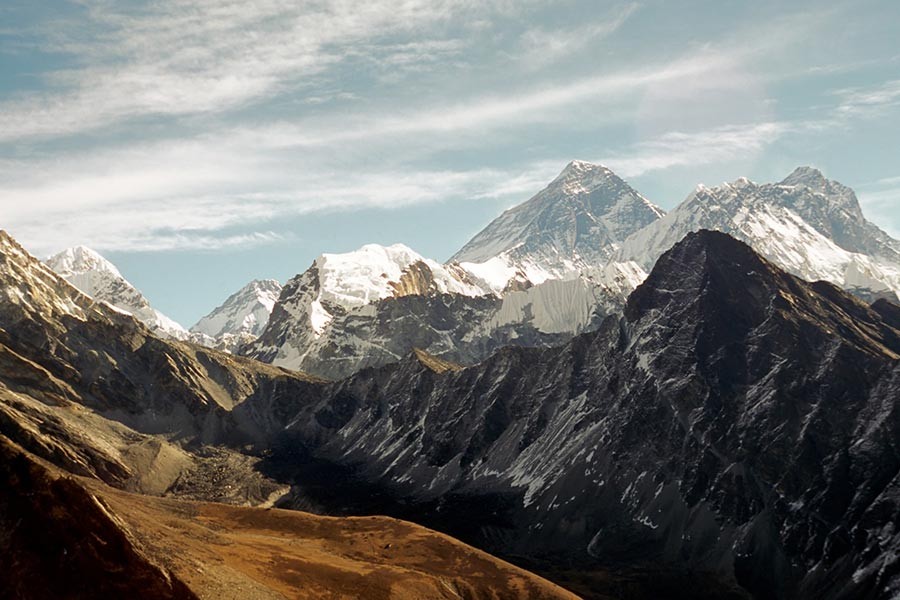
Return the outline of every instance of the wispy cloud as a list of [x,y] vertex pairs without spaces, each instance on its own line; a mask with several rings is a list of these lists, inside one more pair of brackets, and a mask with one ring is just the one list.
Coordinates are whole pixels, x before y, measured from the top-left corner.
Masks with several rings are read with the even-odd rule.
[[[414,204],[451,200],[459,202],[490,198],[519,202],[544,186],[571,157],[516,164],[502,169],[480,168],[456,170],[380,166],[348,171],[337,164],[319,161],[304,164],[264,146],[272,141],[265,136],[254,141],[240,136],[159,143],[42,163],[23,175],[17,162],[0,163],[0,177],[10,182],[0,192],[6,225],[37,251],[46,253],[74,243],[86,243],[99,249],[140,251],[226,247],[241,244],[278,243],[282,238],[268,230],[280,219],[305,214],[368,208],[394,209]],[[724,127],[693,133],[671,132],[653,140],[638,143],[622,153],[599,159],[627,178],[676,166],[714,163],[755,154],[793,128],[788,123],[768,122]],[[251,233],[232,235],[228,231],[240,227]],[[78,223],[78,228],[67,227],[66,223]]]
[[0,206],[4,207],[2,224],[36,252],[44,254],[81,242],[102,250],[155,251],[178,249],[208,249],[282,242],[282,235],[271,230],[284,219],[306,214],[366,208],[396,209],[407,205],[450,200],[462,201],[479,198],[500,198],[529,190],[541,172],[530,168],[508,170],[479,168],[470,170],[400,169],[375,168],[350,171],[322,163],[303,165],[274,154],[251,152],[255,159],[247,160],[245,147],[216,140],[153,144],[133,149],[111,161],[114,152],[99,152],[92,156],[45,162],[23,176],[13,161],[0,166],[0,176],[11,182],[0,191]]
[[621,6],[601,20],[585,24],[581,23],[567,28],[549,29],[542,27],[535,27],[528,29],[520,35],[517,60],[527,68],[537,69],[553,63],[563,58],[577,53],[589,45],[614,33],[622,27],[629,18],[639,7],[639,3],[631,2]]
[[[478,96],[401,115],[394,113],[377,114],[372,112],[343,114],[332,120],[318,118],[295,122],[285,122],[244,131],[246,137],[264,145],[288,147],[315,147],[388,136],[448,133],[458,134],[468,131],[481,132],[532,123],[552,123],[570,119],[572,114],[564,109],[590,99],[596,106],[616,104],[629,97],[633,97],[652,85],[676,84],[682,81],[709,76],[733,65],[734,56],[703,50],[695,54],[659,64],[571,80],[564,83],[522,89],[515,93]],[[591,127],[603,124],[605,115],[591,113]],[[608,115],[621,120],[613,111]]]
[[900,239],[900,184],[900,178],[897,178],[893,187],[888,187],[878,190],[864,190],[859,195],[859,199],[866,216],[875,222],[896,239]]
[[881,84],[865,87],[846,88],[834,91],[834,95],[838,97],[839,103],[835,111],[837,116],[858,117],[869,117],[877,115],[887,110],[900,106],[900,79],[895,79]]
[[798,129],[797,125],[781,122],[763,122],[757,123],[731,125],[695,132],[669,132],[655,139],[639,143],[627,153],[607,157],[601,160],[623,176],[633,177],[678,166],[691,166],[715,164],[754,156],[785,134]]
[[[763,111],[740,118],[730,113],[711,119],[704,103],[732,106],[735,98],[765,99],[766,78],[754,74],[754,60],[782,55],[784,48],[808,35],[823,17],[786,18],[764,25],[723,31],[720,39],[613,65],[589,63],[569,72],[562,58],[593,48],[645,14],[635,3],[626,3],[592,21],[565,30],[532,26],[519,37],[504,37],[494,21],[513,11],[518,24],[523,3],[465,0],[379,0],[362,4],[345,0],[290,3],[274,0],[256,2],[159,0],[141,7],[102,0],[84,0],[82,17],[45,23],[40,32],[41,49],[68,56],[67,67],[44,73],[45,90],[24,92],[0,103],[0,143],[7,142],[7,159],[0,155],[0,198],[3,223],[40,253],[74,243],[87,243],[103,250],[195,249],[282,243],[279,220],[307,213],[369,207],[391,209],[416,203],[493,198],[520,201],[546,184],[577,151],[566,148],[565,135],[595,136],[601,160],[628,177],[685,166],[693,167],[757,155],[788,134],[813,131],[816,122],[787,121]],[[829,108],[846,122],[896,102],[899,91],[886,84],[882,89],[840,90]],[[554,132],[557,145],[506,158],[503,153],[536,130]],[[502,38],[512,47],[491,47],[494,70],[480,71],[471,43]],[[454,166],[443,166],[443,156],[473,153],[494,147],[493,161],[464,155]],[[638,130],[636,143],[604,134],[613,128]],[[641,128],[641,109],[658,106],[653,128]],[[682,106],[694,106],[698,121],[687,123]],[[53,147],[54,138],[76,135],[83,145],[66,138]]]
[[[503,9],[504,2],[473,2],[469,0],[411,0],[400,3],[385,0],[361,3],[348,1],[286,3],[276,0],[254,2],[207,0],[196,2],[163,0],[142,7],[100,0],[85,0],[83,20],[55,20],[43,28],[43,49],[68,54],[77,66],[47,74],[48,92],[0,103],[0,137],[4,139],[77,133],[140,115],[187,115],[232,109],[296,86],[368,46],[377,48],[367,58],[408,68],[418,61],[433,61],[459,47],[459,40],[416,39],[429,27],[461,14],[486,16]],[[391,35],[415,38],[404,44],[380,41]]]
[[900,239],[900,176],[890,176],[857,186],[858,196],[863,209],[867,217],[875,222],[894,237]]

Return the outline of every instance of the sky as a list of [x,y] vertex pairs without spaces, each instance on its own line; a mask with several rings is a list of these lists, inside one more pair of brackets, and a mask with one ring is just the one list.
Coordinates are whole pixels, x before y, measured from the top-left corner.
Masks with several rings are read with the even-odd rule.
[[162,311],[188,327],[254,277],[285,280],[307,268],[319,253],[349,251],[367,243],[404,243],[427,257],[445,260],[500,212],[540,191],[572,158],[604,163],[662,208],[675,207],[699,183],[713,185],[745,176],[760,182],[780,180],[798,165],[811,165],[856,190],[867,217],[896,237],[900,236],[900,6],[895,0],[801,1],[709,1],[371,0],[236,0],[79,0],[74,2],[6,0],[0,5],[0,224],[39,258],[80,243],[102,252]]

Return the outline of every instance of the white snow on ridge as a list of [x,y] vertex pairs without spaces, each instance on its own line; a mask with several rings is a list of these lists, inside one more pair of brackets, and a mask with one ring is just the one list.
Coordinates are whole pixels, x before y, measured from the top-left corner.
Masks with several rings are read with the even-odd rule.
[[500,255],[481,263],[469,262],[459,263],[459,266],[471,275],[486,288],[497,294],[503,293],[510,281],[516,278],[518,271],[510,262]]
[[578,278],[586,270],[594,269],[606,264],[627,236],[658,220],[664,213],[606,167],[582,161],[571,161],[549,185],[527,201],[504,212],[468,242],[451,259],[497,293],[539,284],[549,280]]
[[[116,267],[98,253],[85,246],[76,246],[65,250],[49,258],[46,263],[53,271],[87,295],[93,297],[103,293],[107,290],[111,278],[125,279]],[[108,273],[108,277],[101,276]]]
[[[846,289],[865,288],[875,292],[892,290],[900,295],[900,261],[896,260],[898,243],[864,219],[852,190],[829,180],[813,169],[799,168],[780,184],[757,184],[745,178],[713,188],[700,185],[676,208],[659,220],[629,236],[616,253],[614,259],[619,261],[632,260],[649,269],[661,255],[689,233],[704,229],[721,231],[745,242],[760,254],[791,273],[810,281],[825,280]],[[842,247],[834,237],[841,234],[846,238]],[[876,248],[865,252],[846,248]]]
[[129,282],[124,278],[115,266],[96,252],[84,246],[77,246],[63,251],[49,258],[45,263],[61,277],[90,297],[130,314],[142,322],[153,332],[163,336],[181,340],[190,338],[186,329],[172,319],[154,309],[143,295]]
[[762,255],[792,272],[796,273],[809,280],[821,279],[843,287],[862,287],[877,291],[893,290],[900,292],[900,269],[869,256],[844,250],[811,226],[799,216],[787,208],[766,205],[755,211],[743,210],[734,220],[738,233],[747,240],[753,240],[752,244]]
[[437,290],[442,293],[454,293],[469,296],[485,295],[486,290],[474,284],[463,281],[442,264],[426,259],[403,244],[395,244],[387,247],[376,244],[368,244],[355,251],[339,254],[322,254],[315,262],[319,280],[320,292],[317,300],[350,308],[361,306],[396,295],[396,289],[392,284],[398,283],[406,270],[415,263],[422,262],[431,270]]
[[191,332],[205,335],[215,339],[227,335],[235,335],[255,337],[262,333],[282,289],[280,284],[273,280],[254,280],[228,298],[225,302],[199,321],[191,328]]

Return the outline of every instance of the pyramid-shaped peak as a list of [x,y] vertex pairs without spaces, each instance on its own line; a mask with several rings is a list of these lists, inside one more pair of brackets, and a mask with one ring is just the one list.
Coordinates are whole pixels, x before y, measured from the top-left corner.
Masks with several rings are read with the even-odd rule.
[[702,229],[688,234],[679,242],[661,256],[645,281],[629,297],[625,312],[627,319],[634,320],[654,309],[661,309],[676,300],[684,303],[701,296],[704,288],[713,288],[712,293],[723,298],[730,298],[736,294],[739,298],[735,302],[750,301],[750,297],[745,294],[742,301],[735,290],[747,290],[757,287],[751,282],[762,277],[778,277],[777,272],[771,264],[761,257],[748,245],[722,232]]
[[601,178],[605,179],[612,178],[619,179],[612,170],[603,165],[580,160],[571,160],[564,168],[553,182],[567,182]]
[[809,166],[799,166],[780,183],[784,185],[803,185],[815,189],[822,189],[828,184],[828,180],[819,169]]
[[279,281],[272,279],[256,279],[247,284],[244,289],[266,291],[275,290],[280,291],[282,287]]
[[85,273],[93,271],[105,271],[117,276],[121,276],[117,268],[100,254],[87,246],[80,245],[65,249],[49,258],[46,262],[53,270],[65,278],[72,274]]

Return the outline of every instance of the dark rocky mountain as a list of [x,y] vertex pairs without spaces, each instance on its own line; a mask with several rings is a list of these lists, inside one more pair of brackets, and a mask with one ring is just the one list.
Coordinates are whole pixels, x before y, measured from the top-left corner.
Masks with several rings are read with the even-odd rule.
[[414,519],[527,565],[590,597],[893,598],[900,587],[899,524],[900,348],[897,307],[882,299],[869,307],[828,283],[807,283],[784,272],[728,236],[706,231],[690,235],[662,256],[645,283],[630,296],[623,314],[557,348],[506,348],[468,369],[418,351],[391,365],[367,369],[334,384],[188,344],[160,340],[131,317],[85,297],[0,233],[0,433],[28,452],[72,472],[135,491],[261,505],[268,503],[335,514],[377,512]]
[[[553,349],[504,349],[474,368],[435,367],[421,355],[326,386],[322,400],[301,406],[288,396],[253,397],[234,409],[235,414],[274,450],[265,466],[283,480],[296,477],[292,497],[282,498],[283,505],[351,510],[389,510],[438,526],[502,555],[525,557],[533,564],[566,564],[586,573],[612,565],[664,565],[679,572],[703,573],[727,587],[729,581],[759,598],[892,598],[900,586],[897,440],[900,436],[900,336],[887,303],[872,309],[828,283],[807,283],[784,272],[727,235],[705,231],[690,235],[661,258],[646,282],[630,296],[623,318],[609,317],[600,329]],[[353,485],[336,487],[335,471],[352,478]],[[595,579],[587,589],[606,589]]]

